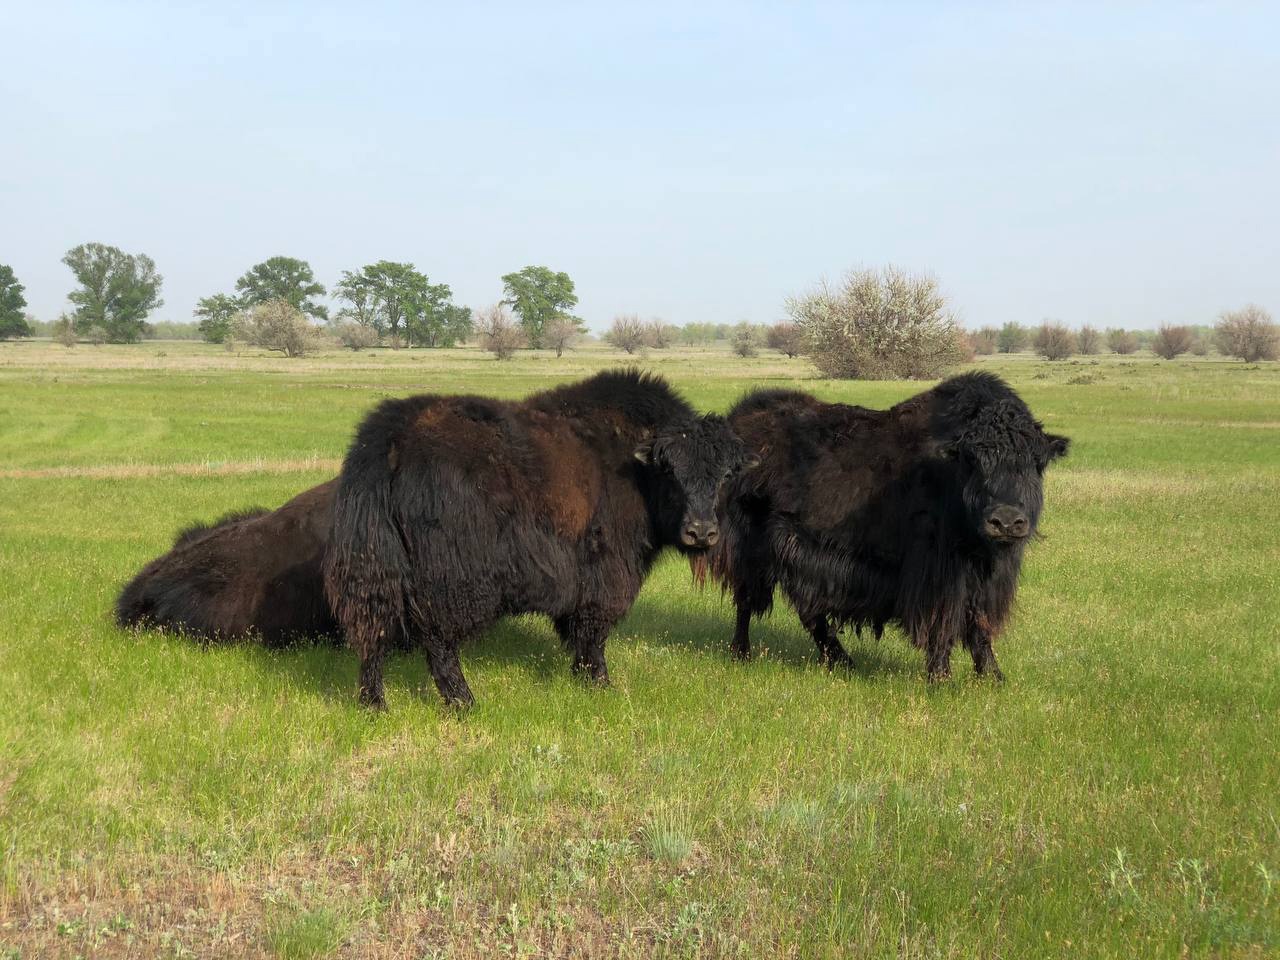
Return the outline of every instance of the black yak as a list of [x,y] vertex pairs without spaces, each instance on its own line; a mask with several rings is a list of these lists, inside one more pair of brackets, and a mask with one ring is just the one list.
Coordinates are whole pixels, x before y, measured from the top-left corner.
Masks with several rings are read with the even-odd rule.
[[472,396],[422,396],[385,401],[361,424],[342,468],[324,574],[329,599],[348,641],[360,658],[359,699],[368,706],[384,706],[382,667],[389,637],[402,623],[411,643],[422,646],[439,692],[447,704],[466,705],[474,701],[459,664],[459,645],[505,615],[534,612],[548,615],[573,658],[574,671],[606,683],[605,639],[633,602],[652,563],[664,546],[676,546],[698,564],[718,538],[716,500],[725,478],[748,463],[740,443],[721,416],[698,416],[662,379],[632,371],[613,371],[534,395],[519,403]]
[[727,487],[722,539],[711,560],[712,572],[734,597],[738,617],[732,646],[739,657],[749,657],[749,620],[771,608],[775,585],[780,585],[828,665],[851,662],[834,632],[844,625],[871,626],[878,636],[887,622],[895,621],[925,653],[929,678],[948,677],[952,647],[961,641],[972,655],[976,672],[1002,678],[991,643],[1002,629],[1013,600],[1025,546],[1035,532],[1043,505],[1042,474],[1050,462],[1066,453],[1069,439],[1046,433],[1014,391],[997,376],[967,372],[884,411],[821,402],[805,393],[769,389],[749,394],[728,413],[730,425],[762,463]]
[[337,481],[333,480],[300,494],[273,512],[260,508],[228,514],[212,525],[197,524],[180,533],[170,551],[148,564],[122,591],[116,602],[116,620],[122,626],[156,626],[210,639],[230,639],[256,635],[272,647],[302,636],[337,635],[337,626],[325,597],[321,564],[330,529]]

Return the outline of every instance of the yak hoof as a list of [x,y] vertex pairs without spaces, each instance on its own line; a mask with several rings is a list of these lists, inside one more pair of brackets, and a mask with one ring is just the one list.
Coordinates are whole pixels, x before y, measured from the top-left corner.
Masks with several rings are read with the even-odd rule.
[[359,694],[358,701],[361,706],[375,712],[381,712],[387,709],[385,700],[382,694],[374,694],[365,690],[361,690]]

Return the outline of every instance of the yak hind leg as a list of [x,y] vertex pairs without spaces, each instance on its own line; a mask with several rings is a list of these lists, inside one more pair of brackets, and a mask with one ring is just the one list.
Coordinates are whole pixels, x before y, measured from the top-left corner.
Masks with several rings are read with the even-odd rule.
[[427,664],[440,695],[447,706],[460,708],[468,708],[474,704],[475,699],[461,669],[458,643],[437,633],[432,633],[427,636],[423,643]]
[[826,613],[804,618],[803,624],[812,636],[822,662],[829,670],[834,670],[836,666],[853,668],[853,660],[845,650],[831,627],[829,618]]

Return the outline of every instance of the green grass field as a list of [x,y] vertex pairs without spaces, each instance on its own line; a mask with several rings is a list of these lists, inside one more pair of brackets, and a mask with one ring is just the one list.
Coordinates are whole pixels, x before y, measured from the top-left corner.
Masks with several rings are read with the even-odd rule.
[[[730,660],[731,609],[713,588],[698,593],[678,559],[664,561],[608,647],[613,687],[600,691],[577,684],[548,624],[533,617],[505,623],[463,654],[479,707],[461,717],[442,709],[420,657],[397,657],[389,672],[389,712],[374,716],[355,706],[355,658],[338,648],[201,647],[176,636],[121,633],[109,619],[115,591],[185,523],[251,504],[273,505],[334,474],[354,424],[380,397],[432,390],[516,396],[626,360],[599,349],[498,363],[473,350],[322,356],[298,362],[179,342],[103,348],[0,343],[0,958],[59,956],[615,956],[794,957],[1271,956],[1280,952],[1280,533],[1280,365],[1136,358],[1049,364],[1024,356],[983,361],[1009,379],[1051,430],[1073,437],[1073,454],[1050,471],[1042,541],[1028,552],[1017,615],[998,649],[1008,683],[975,682],[961,654],[955,681],[928,687],[921,658],[893,631],[881,643],[844,637],[861,669],[834,677],[815,663],[811,643],[783,604],[754,634],[765,655],[746,666]],[[921,389],[921,384],[816,382],[803,362],[693,351],[645,357],[699,406],[721,410],[754,383],[796,384],[829,398],[883,407]]]

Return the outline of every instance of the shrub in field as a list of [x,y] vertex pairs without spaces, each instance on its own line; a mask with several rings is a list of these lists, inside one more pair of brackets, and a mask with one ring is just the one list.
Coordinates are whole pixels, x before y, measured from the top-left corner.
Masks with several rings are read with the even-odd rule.
[[497,304],[476,312],[475,330],[479,337],[480,346],[485,350],[494,354],[497,360],[510,360],[516,351],[528,345],[528,339],[523,329],[515,322],[510,313],[502,304]]
[[302,311],[283,298],[263,302],[237,315],[234,325],[234,335],[253,346],[280,352],[291,358],[302,357],[320,348],[324,341],[321,330],[310,322]]
[[1128,355],[1134,353],[1138,348],[1139,344],[1136,335],[1126,330],[1117,328],[1107,331],[1107,343],[1110,350],[1118,355]]
[[646,342],[646,331],[645,326],[635,314],[627,314],[616,316],[604,338],[609,344],[630,354],[644,346]]
[[1003,325],[999,332],[997,340],[997,346],[1000,353],[1014,353],[1023,350],[1030,341],[1030,332],[1023,326],[1014,322],[1010,322]]
[[107,331],[101,325],[95,325],[88,328],[84,334],[86,340],[95,346],[100,346],[108,340]]
[[27,303],[24,296],[24,286],[18,282],[11,267],[0,263],[0,340],[17,337],[31,336],[33,331],[24,312]]
[[731,349],[740,357],[747,358],[756,356],[758,352],[759,337],[754,327],[744,322],[736,327],[731,339]]
[[1102,337],[1099,331],[1088,325],[1083,325],[1076,334],[1078,353],[1085,355],[1093,355],[1101,352]]
[[1075,334],[1062,324],[1045,322],[1036,332],[1033,343],[1035,351],[1049,360],[1063,360],[1076,353],[1077,345]]
[[1250,304],[1239,310],[1224,312],[1215,327],[1214,336],[1218,348],[1224,355],[1252,362],[1277,359],[1280,354],[1280,328],[1273,322],[1269,313],[1258,305]]
[[1196,335],[1193,340],[1190,352],[1197,357],[1204,357],[1208,355],[1210,350],[1210,344],[1209,339],[1201,335]]
[[766,344],[771,348],[777,350],[790,358],[794,358],[802,352],[804,345],[804,336],[798,325],[788,322],[780,322],[769,327],[766,336]]
[[344,346],[354,351],[375,347],[379,341],[378,333],[371,326],[352,322],[343,322],[332,327],[333,336]]
[[997,352],[999,337],[999,331],[991,327],[985,327],[968,334],[969,345],[975,355],[990,355]]
[[1152,350],[1159,356],[1167,360],[1171,360],[1191,349],[1194,341],[1194,335],[1190,328],[1185,326],[1160,326],[1152,343]]
[[78,341],[78,334],[76,330],[74,318],[64,312],[53,324],[51,328],[51,335],[55,341],[68,348],[74,347]]
[[933,378],[941,375],[964,359],[963,335],[933,277],[912,275],[891,266],[881,270],[854,270],[835,288],[824,283],[814,292],[788,302],[789,313],[805,335],[806,352],[823,376],[846,379]]

